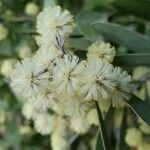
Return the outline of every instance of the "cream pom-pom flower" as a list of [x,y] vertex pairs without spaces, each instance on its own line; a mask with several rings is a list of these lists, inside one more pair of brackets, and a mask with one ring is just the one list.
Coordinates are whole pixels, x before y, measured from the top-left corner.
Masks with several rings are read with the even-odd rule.
[[141,141],[143,142],[139,143],[138,147],[137,145],[137,150],[149,150],[150,148],[150,143],[145,141]]
[[63,134],[67,131],[68,125],[68,120],[59,115],[53,115],[53,120],[52,125],[53,123],[53,129],[52,134],[59,134],[60,136],[65,135]]
[[54,46],[52,46],[48,49],[42,49],[42,48],[38,50],[34,57],[35,61],[39,63],[41,66],[44,71],[45,69],[51,71],[52,67],[53,67],[54,59],[60,55],[62,53]]
[[64,138],[66,137],[61,136],[58,134],[52,134],[51,137],[51,143],[53,150],[65,150],[67,148],[68,144],[66,139]]
[[111,62],[112,62],[115,55],[115,51],[114,47],[110,47],[112,46],[108,43],[102,42],[96,42],[92,44],[88,49],[87,58],[91,60],[92,59],[100,59],[104,61]]
[[9,31],[8,30],[4,25],[0,24],[0,41],[1,41],[7,38]]
[[43,90],[45,91],[40,92],[34,97],[33,97],[29,100],[33,102],[33,105],[38,105],[41,110],[46,111],[48,109],[53,107],[55,99],[54,100],[54,95],[51,90],[47,89]]
[[125,139],[126,143],[130,146],[136,147],[140,142],[141,144],[142,138],[142,133],[140,132],[141,131],[136,128],[129,128],[126,133]]
[[50,134],[53,130],[54,129],[53,122],[53,118],[54,120],[53,116],[47,113],[42,113],[37,116],[36,117],[34,121],[35,125],[35,130],[36,128],[37,132],[41,133],[42,135],[46,135]]
[[72,118],[70,119],[71,123],[70,126],[71,130],[72,130],[77,133],[80,134],[86,134],[84,133],[88,132],[89,128],[90,128],[90,124],[88,122],[86,117],[79,117],[77,118]]
[[75,24],[74,23],[73,17],[68,10],[62,10],[60,6],[56,6],[52,7],[48,7],[43,10],[38,16],[37,21],[37,32],[43,36],[50,39],[52,43],[55,43],[56,39],[56,38],[59,34],[60,37],[65,37],[72,32]]
[[31,59],[26,59],[19,62],[17,63],[14,70],[12,71],[11,78],[11,86],[13,90],[19,94],[20,94],[25,97],[29,97],[34,96],[39,92],[43,91],[48,88],[49,84],[49,80],[50,74],[49,72],[46,72],[42,70],[40,64],[39,66],[38,62],[34,61]]
[[5,59],[1,64],[1,66],[0,71],[2,75],[6,77],[10,77],[11,73],[14,68],[14,64],[15,64],[17,60],[15,59]]
[[40,105],[36,105],[32,102],[34,101],[28,101],[24,103],[22,109],[22,113],[25,117],[25,118],[29,120],[29,119],[33,119],[36,118],[37,115],[41,113],[41,110]]
[[32,16],[36,16],[38,14],[39,10],[39,8],[37,4],[32,2],[28,3],[27,4],[25,7],[25,13],[28,15]]
[[112,95],[112,98],[113,106],[118,107],[123,107],[125,104],[125,100],[129,100],[130,96],[131,98],[130,92],[131,94],[131,83],[130,85],[131,80],[131,76],[130,75],[129,76],[127,72],[122,70],[121,68],[117,67],[113,69],[113,73],[114,79],[116,86]]
[[87,119],[90,125],[91,124],[92,126],[92,124],[98,126],[99,124],[98,116],[97,112],[98,111],[94,108],[90,110],[87,115]]
[[114,88],[115,85],[112,79],[112,70],[113,66],[108,63],[106,63],[97,59],[95,60],[89,61],[83,69],[79,74],[79,78],[78,78],[81,89],[80,90],[81,94],[83,94],[87,100],[99,100],[106,99],[110,94]]
[[81,96],[77,94],[73,95],[75,96],[69,96],[67,95],[62,97],[60,96],[58,97],[60,105],[63,107],[64,115],[76,118],[77,117],[81,117],[82,115],[82,117],[86,116],[87,113],[89,109],[93,106],[92,102],[85,102],[84,97]]
[[64,55],[64,57],[56,60],[56,65],[53,70],[53,83],[57,93],[60,94],[60,93],[65,94],[63,93],[70,95],[74,95],[75,93],[78,89],[78,82],[77,78],[78,76],[78,72],[81,68],[82,66],[83,65],[79,64],[79,58],[76,56]]
[[23,59],[28,58],[30,58],[32,55],[32,51],[30,46],[26,44],[21,44],[23,45],[19,45],[17,49],[18,49],[18,53],[19,57]]
[[139,130],[140,128],[141,132],[147,135],[148,134],[150,134],[150,126],[146,123],[140,118],[138,118],[138,121],[140,125],[139,126]]

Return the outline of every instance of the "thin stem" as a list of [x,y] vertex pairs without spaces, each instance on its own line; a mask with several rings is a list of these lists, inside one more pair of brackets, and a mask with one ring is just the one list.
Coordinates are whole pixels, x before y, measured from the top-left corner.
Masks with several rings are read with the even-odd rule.
[[99,101],[95,101],[97,111],[99,120],[99,128],[101,137],[104,150],[111,150],[111,145],[108,137],[107,134],[104,122],[101,112],[98,102]]

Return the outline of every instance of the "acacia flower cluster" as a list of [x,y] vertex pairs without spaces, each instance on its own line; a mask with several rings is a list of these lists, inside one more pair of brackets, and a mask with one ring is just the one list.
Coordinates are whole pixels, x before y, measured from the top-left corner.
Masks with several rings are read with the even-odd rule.
[[147,138],[148,137],[150,133],[150,129],[149,125],[145,123],[142,119],[139,118],[138,120],[139,128],[135,127],[128,128],[126,132],[125,139],[126,143],[128,146],[137,148],[137,150],[149,150],[150,148],[150,144]]
[[[75,26],[73,17],[68,10],[62,10],[60,6],[59,6],[45,8],[38,16],[37,21],[37,31],[39,34],[36,38],[37,44],[39,45],[39,49],[32,58],[27,58],[17,63],[11,75],[11,86],[14,92],[28,99],[23,108],[23,114],[29,119],[33,119],[35,123],[35,129],[42,134],[51,134],[52,147],[57,150],[62,149],[67,145],[66,141],[69,135],[69,131],[79,133],[77,134],[82,134],[88,131],[91,125],[98,125],[98,119],[94,103],[94,101],[98,101],[100,107],[104,107],[104,112],[107,110],[111,103],[116,107],[123,107],[126,103],[124,102],[130,98],[131,88],[130,82],[131,78],[127,72],[118,67],[114,67],[112,63],[115,55],[115,49],[110,44],[103,42],[97,42],[91,45],[88,49],[86,60],[82,60],[74,54],[70,55],[64,46],[66,38],[71,34]],[[52,113],[48,113],[50,109]]]

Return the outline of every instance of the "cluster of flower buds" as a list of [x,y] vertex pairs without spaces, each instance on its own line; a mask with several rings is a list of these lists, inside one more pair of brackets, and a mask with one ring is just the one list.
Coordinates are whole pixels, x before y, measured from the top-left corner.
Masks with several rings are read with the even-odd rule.
[[114,67],[112,63],[115,55],[115,49],[109,43],[101,42],[94,43],[87,49],[87,59],[83,60],[79,58],[71,52],[68,51],[65,47],[66,38],[72,33],[75,25],[73,17],[68,10],[63,10],[58,6],[45,8],[42,12],[39,13],[37,20],[37,33],[40,34],[36,37],[36,41],[40,48],[32,58],[27,58],[17,63],[11,75],[11,86],[14,92],[28,99],[28,100],[23,107],[23,114],[29,119],[33,119],[35,123],[35,129],[42,134],[51,134],[52,147],[55,149],[60,150],[64,148],[67,144],[66,140],[70,134],[67,132],[75,132],[79,134],[83,134],[89,130],[91,125],[98,125],[98,120],[97,113],[95,108],[94,101],[98,101],[99,106],[104,114],[106,112],[111,104],[115,107],[122,107],[126,105],[125,101],[130,98],[131,88],[130,82],[131,78],[127,72],[118,67]]

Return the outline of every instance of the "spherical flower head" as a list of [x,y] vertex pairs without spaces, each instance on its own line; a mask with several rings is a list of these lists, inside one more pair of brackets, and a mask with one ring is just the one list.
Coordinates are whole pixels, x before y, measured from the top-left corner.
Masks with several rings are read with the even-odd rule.
[[7,38],[9,30],[8,32],[8,30],[4,25],[0,24],[0,41],[1,41]]
[[98,111],[94,108],[90,110],[87,115],[87,119],[90,125],[94,125],[98,126],[99,124],[98,116],[97,112]]
[[42,49],[49,49],[52,45],[56,45],[56,42],[54,43],[51,38],[44,36],[40,35],[36,35],[38,36],[35,36],[35,40],[37,45]]
[[121,68],[117,67],[113,69],[114,83],[115,81],[116,86],[112,95],[112,100],[114,108],[115,107],[123,107],[125,104],[125,100],[129,100],[131,96],[130,94],[131,92],[131,83],[130,85],[131,80],[131,76],[130,75],[129,76],[127,72],[122,70]]
[[23,59],[28,58],[30,58],[32,55],[32,51],[30,46],[26,45],[22,45],[18,47],[19,51],[18,52],[19,57]]
[[64,111],[64,115],[76,118],[77,117],[81,117],[82,115],[82,117],[86,116],[86,115],[88,111],[92,106],[93,104],[90,103],[92,102],[85,102],[84,98],[81,96],[77,94],[73,96],[68,96],[66,95],[65,97],[61,98],[61,97],[57,99],[60,99],[60,107],[62,106]]
[[115,51],[114,47],[110,47],[112,46],[108,43],[102,42],[95,42],[95,43],[91,45],[88,49],[87,57],[89,60],[94,59],[100,59],[104,61],[111,62],[112,62],[115,55]]
[[139,80],[139,79],[150,71],[149,67],[137,66],[139,67],[136,67],[133,71],[132,76],[134,80]]
[[61,136],[65,135],[63,134],[66,133],[67,130],[66,130],[68,126],[68,121],[64,118],[61,116],[57,115],[53,115],[53,120],[52,125],[53,123],[53,129],[52,134],[57,134]]
[[40,48],[37,52],[34,57],[35,61],[37,61],[41,66],[44,71],[45,69],[51,71],[55,61],[54,60],[62,53],[54,46],[52,46],[48,49],[44,49]]
[[32,2],[28,3],[27,4],[25,7],[25,13],[30,16],[36,16],[38,14],[39,10],[39,8],[37,4]]
[[24,103],[22,109],[22,113],[26,119],[31,120],[29,119],[34,119],[41,111],[39,110],[41,110],[39,106],[34,104],[32,101],[28,101]]
[[57,93],[60,94],[62,93],[63,95],[64,93],[70,95],[76,94],[75,93],[78,89],[78,79],[77,81],[78,73],[78,69],[79,71],[82,65],[79,64],[79,58],[76,56],[65,55],[63,58],[60,58],[56,60],[56,65],[53,70],[53,83]]
[[6,59],[2,62],[1,66],[0,71],[3,76],[8,77],[9,77],[14,67],[14,65],[16,62],[16,60],[14,59]]
[[150,143],[146,142],[147,141],[143,141],[138,145],[137,150],[149,150],[150,148]]
[[47,89],[49,85],[49,80],[50,74],[47,70],[46,72],[42,70],[40,65],[35,61],[34,61],[31,59],[26,59],[22,61],[17,63],[14,70],[13,71],[11,75],[11,86],[14,91],[19,94],[20,94],[25,97],[30,97],[34,96],[38,93]]
[[38,16],[37,21],[37,32],[43,36],[48,38],[51,39],[52,43],[54,43],[56,42],[56,38],[59,34],[60,37],[65,37],[69,35],[73,30],[74,26],[74,22],[73,17],[68,10],[65,10],[63,11],[60,6],[55,6],[53,7],[48,7],[43,10]]
[[21,125],[19,128],[19,133],[22,135],[26,135],[29,134],[27,135],[32,134],[32,128],[30,126],[26,125]]
[[55,150],[65,150],[66,149],[68,144],[66,139],[62,136],[61,136],[58,134],[52,134],[51,137],[51,141],[52,149]]
[[79,118],[71,118],[70,122],[71,121],[70,127],[71,129],[72,130],[77,133],[80,134],[84,134],[89,131],[90,127],[90,125],[87,120],[87,119],[83,117],[84,118],[81,117],[77,117]]
[[87,100],[94,100],[98,101],[104,99],[106,99],[110,94],[114,88],[115,83],[114,85],[112,78],[112,65],[109,64],[96,59],[96,60],[89,61],[85,67],[83,68],[79,74],[79,78],[78,78],[81,89],[80,90],[81,94],[83,94]]
[[37,131],[38,132],[42,134],[43,135],[49,135],[53,130],[53,125],[52,121],[53,123],[53,118],[50,114],[46,113],[42,113],[40,114],[36,117],[34,122],[35,124],[35,128]]
[[44,111],[47,111],[48,109],[53,107],[54,99],[54,94],[50,91],[52,90],[46,89],[45,91],[39,92],[36,96],[31,98],[30,101],[32,101],[34,105],[39,105],[39,108]]
[[131,128],[127,130],[125,138],[126,143],[130,146],[135,147],[142,141],[142,135],[140,131],[138,129],[134,128]]
[[147,135],[149,135],[150,133],[150,126],[146,123],[140,118],[138,118],[138,121],[140,125],[139,126],[139,130],[140,128],[141,132]]

